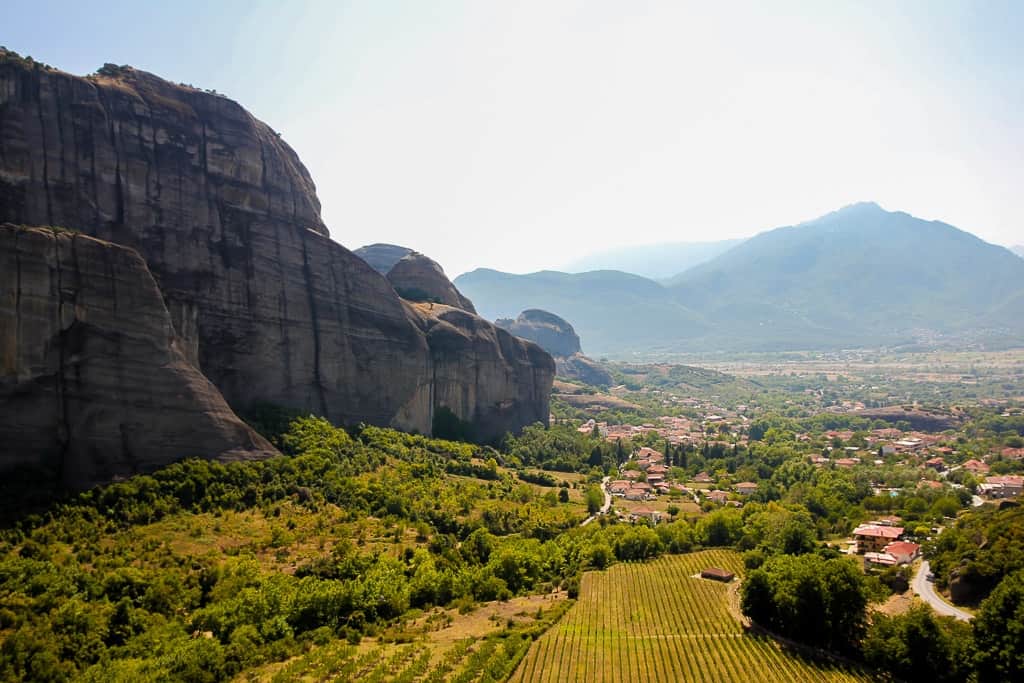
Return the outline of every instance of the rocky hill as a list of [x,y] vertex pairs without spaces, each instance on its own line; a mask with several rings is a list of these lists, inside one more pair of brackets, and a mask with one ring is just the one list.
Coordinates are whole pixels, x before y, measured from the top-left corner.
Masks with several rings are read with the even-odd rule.
[[212,457],[222,460],[263,457],[277,452],[238,418],[211,384],[185,357],[158,289],[142,258],[133,250],[70,232],[0,224],[0,406],[0,470],[25,465],[50,471],[71,488],[83,488],[118,476],[151,470],[186,456]]
[[[0,220],[21,224],[62,226],[138,250],[155,278],[185,356],[213,382],[233,408],[242,412],[258,400],[323,415],[339,423],[367,422],[429,433],[441,393],[435,390],[434,353],[416,315],[411,314],[387,279],[328,236],[311,178],[293,150],[271,129],[228,98],[166,81],[133,68],[108,65],[90,77],[76,77],[0,51]],[[481,413],[503,433],[548,417],[547,399],[554,367],[543,362],[520,379],[525,360],[541,357],[525,341],[492,347],[494,364],[520,381],[509,383],[520,392],[496,395],[470,371],[448,377],[469,395],[486,397],[490,404],[464,404],[459,417],[473,423]],[[494,400],[503,407],[504,422],[494,416]]]
[[558,316],[543,310],[531,309],[522,312],[516,319],[498,319],[495,324],[519,337],[535,342],[555,358],[557,375],[579,380],[591,385],[606,386],[612,383],[611,375],[598,363],[582,353],[580,339],[570,323]]
[[399,260],[412,253],[412,249],[396,245],[380,243],[359,247],[353,252],[365,261],[379,273],[386,276]]

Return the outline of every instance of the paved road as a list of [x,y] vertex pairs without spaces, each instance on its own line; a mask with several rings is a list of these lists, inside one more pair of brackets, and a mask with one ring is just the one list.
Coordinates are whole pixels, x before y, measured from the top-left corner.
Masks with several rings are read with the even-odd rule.
[[607,514],[611,507],[612,503],[612,497],[607,488],[607,485],[610,480],[610,477],[604,476],[601,482],[601,489],[604,495],[605,502],[597,514],[587,517],[581,524],[581,526],[585,526],[594,520],[599,515]]
[[912,589],[937,612],[942,615],[951,616],[963,621],[970,621],[974,616],[951,605],[941,598],[936,591],[932,582],[927,579],[930,569],[928,561],[922,561],[919,569],[912,581]]

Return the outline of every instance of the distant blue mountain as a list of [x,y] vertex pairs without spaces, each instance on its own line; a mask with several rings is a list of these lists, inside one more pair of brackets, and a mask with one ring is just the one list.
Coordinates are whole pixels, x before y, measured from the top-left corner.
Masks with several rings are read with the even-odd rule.
[[726,240],[705,242],[680,242],[633,246],[604,250],[577,259],[566,265],[565,270],[571,273],[579,273],[597,270],[614,270],[630,273],[657,280],[672,277],[692,267],[708,261],[742,243],[743,239]]
[[517,276],[479,269],[455,280],[460,290],[472,299],[486,317],[509,317],[526,308],[539,308],[559,314],[575,326],[593,354],[656,351],[722,350],[753,351],[891,346],[907,344],[997,346],[1024,344],[1024,259],[948,224],[918,219],[906,213],[886,211],[873,202],[851,205],[810,222],[766,231],[662,283],[620,272],[602,271],[572,275],[547,272]]

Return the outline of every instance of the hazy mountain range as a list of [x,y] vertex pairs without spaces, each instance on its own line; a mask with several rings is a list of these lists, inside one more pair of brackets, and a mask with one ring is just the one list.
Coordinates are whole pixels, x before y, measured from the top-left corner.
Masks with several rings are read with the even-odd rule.
[[809,222],[764,232],[662,282],[612,270],[571,274],[548,271],[518,276],[480,268],[457,278],[456,284],[486,318],[513,317],[526,308],[542,308],[564,317],[576,328],[591,355],[649,352],[794,350],[908,345],[975,344],[998,346],[1024,343],[1024,261],[1005,248],[991,244],[945,223],[920,220],[906,213],[886,211],[873,202],[852,205]]
[[1024,245],[1017,245],[1008,248],[1015,253],[1020,257],[1024,258]]
[[682,242],[632,246],[600,251],[577,259],[566,265],[565,270],[571,273],[579,273],[600,270],[614,270],[630,273],[657,280],[674,276],[692,267],[708,261],[743,242],[743,238],[726,240],[703,242]]

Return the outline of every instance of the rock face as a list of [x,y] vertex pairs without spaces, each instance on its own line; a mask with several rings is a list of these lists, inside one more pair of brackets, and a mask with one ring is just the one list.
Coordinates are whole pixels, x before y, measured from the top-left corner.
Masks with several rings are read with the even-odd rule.
[[[241,412],[257,400],[317,413],[337,422],[386,425],[429,433],[435,406],[433,355],[418,318],[411,315],[386,279],[354,254],[328,238],[311,178],[292,149],[274,131],[231,100],[126,67],[107,66],[94,76],[78,78],[0,51],[0,219],[16,223],[59,225],[136,249],[146,261],[159,287],[186,356],[219,388],[230,405]],[[473,396],[489,393],[469,371],[455,376]],[[533,411],[547,415],[546,391]],[[511,420],[505,427],[514,432],[524,425]],[[502,400],[518,402],[526,397],[509,395]],[[475,411],[458,415],[473,422]]]
[[517,336],[535,342],[555,357],[558,375],[579,380],[592,385],[610,385],[612,381],[610,374],[596,362],[582,354],[579,337],[570,323],[557,315],[538,309],[529,309],[524,311],[515,319],[498,319],[495,324]]
[[396,245],[380,243],[360,247],[353,252],[365,261],[379,273],[386,276],[397,262],[412,252],[409,248]]
[[536,342],[555,357],[566,357],[581,352],[580,339],[570,323],[557,315],[538,309],[529,309],[524,311],[515,319],[498,319],[495,324],[518,336]]
[[440,265],[425,255],[402,246],[387,244],[375,244],[362,247],[353,252],[386,277],[401,297],[410,301],[440,303],[462,309],[475,314],[476,310],[470,300],[462,295],[447,277]]
[[[406,306],[426,335],[431,351],[433,404],[445,406],[458,416],[473,415],[473,428],[477,439],[489,441],[501,438],[508,430],[508,424],[547,423],[549,397],[555,372],[555,364],[551,356],[537,345],[517,338],[511,334],[464,310],[440,304],[407,302]],[[476,382],[465,382],[466,373],[477,378]]]
[[186,359],[156,284],[141,257],[133,250],[73,233],[0,224],[0,470],[24,464],[54,471],[69,488],[84,488],[119,476],[148,471],[184,457],[194,456],[224,460],[269,456],[277,452],[234,414],[215,387]]
[[418,252],[411,252],[395,263],[386,276],[401,298],[412,301],[430,301],[458,308],[474,314],[476,311],[471,301],[462,295],[448,279],[438,263]]

